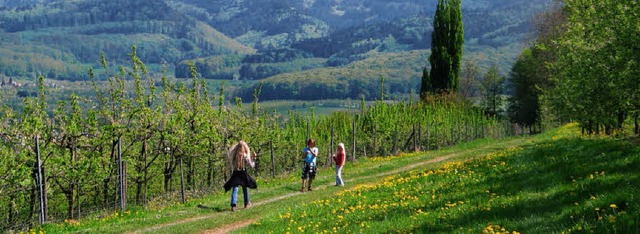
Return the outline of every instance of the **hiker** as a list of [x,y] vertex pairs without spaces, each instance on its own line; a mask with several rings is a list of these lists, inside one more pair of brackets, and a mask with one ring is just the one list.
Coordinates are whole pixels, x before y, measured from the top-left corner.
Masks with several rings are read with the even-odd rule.
[[233,170],[232,176],[224,185],[225,192],[232,189],[231,200],[231,211],[236,211],[237,198],[238,190],[238,186],[242,186],[244,198],[244,208],[250,208],[251,206],[248,190],[248,188],[256,189],[257,187],[256,181],[247,173],[246,168],[247,164],[253,168],[255,165],[254,161],[257,155],[254,151],[253,156],[253,160],[252,160],[249,146],[245,141],[241,140],[229,149],[228,153],[229,161]]
[[316,160],[318,153],[318,149],[315,145],[315,139],[307,139],[307,147],[303,150],[304,160],[304,164],[302,170],[302,186],[300,190],[301,192],[305,192],[305,183],[308,178],[308,191],[312,191],[312,182],[316,175]]
[[346,156],[345,151],[345,147],[343,143],[339,143],[337,147],[337,151],[335,155],[332,157],[335,163],[336,182],[335,186],[344,186],[344,182],[341,175],[342,170],[345,162]]

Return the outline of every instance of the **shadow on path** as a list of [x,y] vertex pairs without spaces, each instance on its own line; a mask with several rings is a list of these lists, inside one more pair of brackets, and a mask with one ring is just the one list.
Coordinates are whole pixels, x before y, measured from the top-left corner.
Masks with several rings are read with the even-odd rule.
[[217,212],[229,211],[227,210],[229,209],[225,209],[221,207],[213,207],[207,206],[200,204],[198,204],[197,207],[201,209],[210,210]]

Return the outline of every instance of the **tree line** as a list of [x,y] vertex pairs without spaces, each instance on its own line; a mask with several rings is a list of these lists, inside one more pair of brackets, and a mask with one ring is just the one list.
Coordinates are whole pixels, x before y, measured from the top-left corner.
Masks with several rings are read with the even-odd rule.
[[640,112],[640,70],[638,66],[640,59],[640,48],[636,42],[640,37],[640,28],[637,20],[640,15],[640,4],[636,1],[611,0],[607,1],[577,0],[579,1],[558,1],[553,9],[541,15],[536,23],[537,37],[529,48],[522,53],[512,68],[511,77],[514,95],[510,100],[509,112],[511,121],[533,126],[549,120],[574,121],[579,122],[586,134],[612,134],[624,128],[625,123],[631,123],[636,134],[640,134],[638,119]]

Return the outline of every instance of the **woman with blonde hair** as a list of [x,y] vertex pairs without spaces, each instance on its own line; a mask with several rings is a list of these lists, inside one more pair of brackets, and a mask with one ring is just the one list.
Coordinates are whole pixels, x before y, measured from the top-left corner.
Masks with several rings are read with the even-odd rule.
[[[231,190],[232,190],[231,201],[231,211],[236,211],[238,187],[242,185],[244,198],[244,208],[250,208],[251,206],[248,190],[248,188],[256,189],[257,187],[256,181],[250,177],[246,170],[247,164],[253,168],[255,164],[251,157],[251,153],[248,145],[245,141],[241,140],[229,149],[228,154],[230,164],[233,171],[231,178],[224,184],[225,192]],[[257,158],[255,152],[253,154],[253,159]]]
[[345,147],[343,143],[339,143],[337,147],[337,151],[335,155],[333,155],[333,159],[335,163],[336,181],[335,187],[336,186],[344,186],[344,182],[341,175],[342,169],[346,160]]

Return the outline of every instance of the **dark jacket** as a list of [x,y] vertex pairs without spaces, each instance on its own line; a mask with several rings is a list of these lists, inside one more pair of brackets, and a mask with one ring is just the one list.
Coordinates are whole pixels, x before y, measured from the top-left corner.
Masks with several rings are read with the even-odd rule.
[[257,184],[255,180],[245,171],[247,170],[234,170],[232,175],[231,177],[224,185],[225,192],[229,191],[231,189],[236,186],[248,187],[252,189],[256,189],[257,188]]

